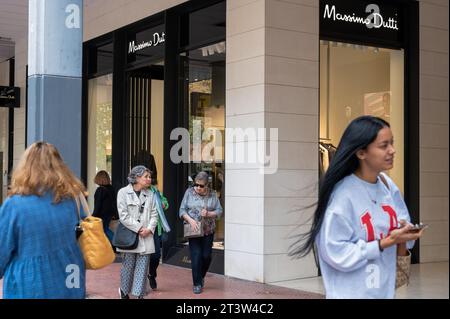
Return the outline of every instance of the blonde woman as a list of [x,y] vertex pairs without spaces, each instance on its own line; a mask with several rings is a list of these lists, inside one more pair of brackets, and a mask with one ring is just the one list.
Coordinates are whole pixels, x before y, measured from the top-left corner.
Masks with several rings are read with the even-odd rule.
[[44,142],[36,142],[25,151],[13,173],[9,196],[0,209],[0,279],[3,278],[3,298],[46,298],[68,299],[85,297],[85,270],[83,258],[76,239],[75,228],[78,223],[77,206],[75,200],[86,189],[83,185],[74,175],[66,165],[55,147],[51,144]]

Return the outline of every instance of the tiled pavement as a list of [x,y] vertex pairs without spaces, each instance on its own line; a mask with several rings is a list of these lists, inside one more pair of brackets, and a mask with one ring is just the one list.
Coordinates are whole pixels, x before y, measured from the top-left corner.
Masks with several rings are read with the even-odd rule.
[[[193,294],[192,289],[192,279],[190,269],[183,268],[166,264],[162,264],[158,269],[158,289],[154,291],[149,288],[150,292],[145,298],[148,299],[312,299],[323,298],[323,295],[293,289],[230,278],[225,276],[208,273],[205,279],[205,284],[204,293],[197,295]],[[88,298],[97,299],[114,299],[118,298],[118,290],[120,279],[120,263],[116,263],[99,270],[87,270],[87,288]],[[0,299],[2,294],[0,289]],[[0,280],[0,288],[2,283]]]

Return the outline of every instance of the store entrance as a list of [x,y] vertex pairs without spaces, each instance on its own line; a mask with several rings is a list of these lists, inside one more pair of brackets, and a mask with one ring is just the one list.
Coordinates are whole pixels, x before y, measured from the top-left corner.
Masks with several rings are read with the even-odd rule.
[[[212,261],[208,272],[224,274],[225,228],[225,218],[226,214],[225,199],[225,113],[226,106],[225,93],[226,47],[225,42],[221,41],[207,46],[203,46],[179,53],[180,104],[183,114],[182,124],[190,133],[189,162],[185,164],[178,180],[181,198],[188,187],[192,186],[197,173],[201,171],[207,172],[209,181],[209,188],[215,192],[223,209],[223,213],[220,219],[216,220],[212,253]],[[166,262],[173,264],[190,268],[191,262],[188,241],[184,236],[182,222],[177,216],[175,224],[175,230],[172,235],[175,243],[167,251]],[[175,208],[177,215],[179,206]]]
[[126,116],[127,148],[127,171],[137,165],[144,165],[152,171],[153,184],[154,182],[161,192],[163,188],[163,149],[164,145],[163,132],[164,100],[164,62],[159,62],[154,64],[127,71],[127,101]]

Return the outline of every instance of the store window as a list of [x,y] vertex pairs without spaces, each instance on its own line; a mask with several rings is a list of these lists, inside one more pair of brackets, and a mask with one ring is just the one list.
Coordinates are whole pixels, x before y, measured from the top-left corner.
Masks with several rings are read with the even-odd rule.
[[364,115],[371,115],[379,117],[390,123],[394,137],[396,151],[394,168],[388,172],[403,193],[404,186],[404,51],[358,45],[347,43],[322,40],[320,44],[320,163],[320,174],[324,173],[346,127],[355,118]]
[[[187,112],[188,126],[190,134],[190,160],[188,166],[188,184],[191,185],[196,174],[201,171],[209,172],[209,185],[216,192],[224,211],[222,217],[217,223],[213,248],[224,249],[225,184],[224,148],[225,132],[225,41],[192,50],[181,54],[184,70],[184,101]],[[186,242],[181,232],[177,241],[182,243]]]
[[91,74],[103,74],[107,73],[112,72],[113,64],[113,45],[112,41],[107,43],[96,46],[90,47],[88,53],[89,57],[88,58],[88,72],[91,76]]
[[181,19],[181,26],[180,30],[181,34],[181,47],[197,45],[220,41],[224,38],[225,30],[225,22],[226,2],[224,1],[182,16]]
[[112,151],[112,74],[107,74],[102,76],[91,79],[88,82],[88,137],[87,183],[89,195],[89,203],[93,208],[93,195],[95,192],[96,186],[93,181],[95,176],[98,171],[103,170],[107,171],[111,177]]

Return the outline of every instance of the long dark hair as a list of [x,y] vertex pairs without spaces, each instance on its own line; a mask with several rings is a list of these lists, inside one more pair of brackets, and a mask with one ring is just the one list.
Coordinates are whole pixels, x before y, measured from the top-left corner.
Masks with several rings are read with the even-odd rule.
[[320,183],[318,203],[313,206],[316,206],[314,214],[311,228],[308,232],[298,235],[298,239],[291,245],[289,255],[300,258],[306,256],[314,247],[315,239],[320,230],[328,203],[331,195],[336,184],[345,177],[355,172],[359,166],[359,161],[356,155],[358,150],[364,149],[376,139],[379,131],[386,127],[390,127],[389,123],[380,118],[371,116],[362,116],[353,120],[348,126],[344,132],[335,154],[323,178]]

